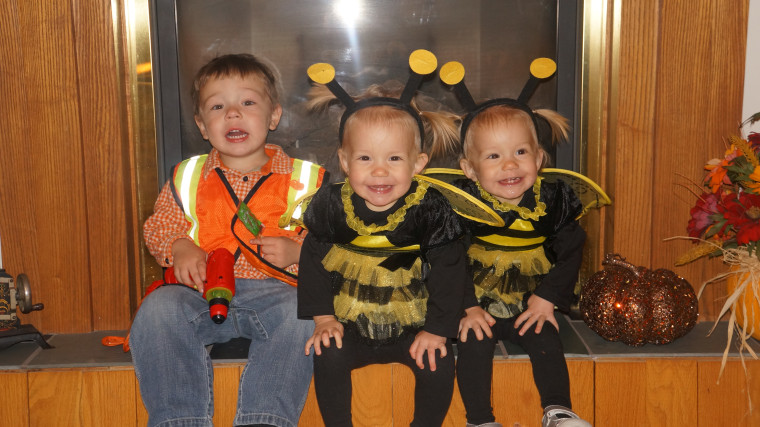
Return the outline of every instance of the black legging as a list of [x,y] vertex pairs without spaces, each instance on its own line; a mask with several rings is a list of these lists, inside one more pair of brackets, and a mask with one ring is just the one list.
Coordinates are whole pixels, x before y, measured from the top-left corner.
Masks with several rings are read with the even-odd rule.
[[496,339],[507,340],[521,346],[528,354],[531,362],[534,381],[538,390],[543,408],[552,405],[561,405],[571,409],[569,380],[569,376],[563,350],[558,331],[551,323],[545,323],[540,334],[535,334],[535,324],[522,336],[518,335],[519,329],[514,328],[515,317],[510,319],[498,319],[492,330],[494,338],[485,337],[479,342],[471,330],[465,342],[459,342],[457,346],[458,354],[456,372],[459,389],[465,406],[467,421],[476,425],[495,421],[490,399],[493,367],[492,363]]
[[440,353],[436,352],[436,371],[430,371],[426,354],[424,358],[426,369],[420,370],[409,354],[409,349],[414,339],[412,335],[397,343],[373,347],[360,341],[350,334],[346,334],[343,338],[341,350],[337,348],[333,339],[329,348],[322,346],[322,354],[314,357],[314,378],[317,401],[324,421],[327,427],[352,426],[351,405],[352,386],[351,379],[351,371],[371,364],[385,364],[395,362],[405,364],[412,369],[416,380],[414,419],[410,426],[442,426],[453,395],[455,365],[451,342],[447,340],[447,356],[440,359]]

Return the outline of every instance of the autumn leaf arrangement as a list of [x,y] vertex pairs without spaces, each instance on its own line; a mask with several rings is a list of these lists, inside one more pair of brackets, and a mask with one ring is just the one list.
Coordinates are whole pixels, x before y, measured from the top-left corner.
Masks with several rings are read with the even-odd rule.
[[[729,249],[744,249],[748,255],[757,257],[760,240],[760,160],[758,156],[760,152],[760,133],[750,132],[746,139],[738,136],[730,136],[727,141],[727,148],[722,158],[711,159],[704,167],[705,171],[702,193],[697,195],[696,202],[690,211],[690,219],[687,226],[688,237],[695,239],[695,246],[678,258],[675,265],[683,265],[705,256],[719,256]],[[742,123],[742,127],[760,120],[759,112]]]
[[[746,350],[754,359],[758,357],[749,344],[750,337],[760,337],[760,328],[754,325],[760,324],[760,133],[751,132],[745,136],[729,136],[725,142],[726,149],[722,157],[709,160],[704,167],[705,173],[702,183],[697,185],[700,190],[693,192],[696,200],[690,211],[690,218],[686,228],[688,236],[676,237],[693,240],[694,245],[676,260],[676,266],[684,265],[706,256],[713,257],[720,256],[727,267],[726,271],[704,282],[699,290],[698,297],[708,285],[721,282],[726,282],[726,300],[714,325],[729,311],[728,331],[731,338],[734,329],[739,339],[740,355]],[[745,126],[760,121],[760,113],[756,113],[739,125],[739,134]],[[730,339],[723,356],[723,370],[730,347]]]

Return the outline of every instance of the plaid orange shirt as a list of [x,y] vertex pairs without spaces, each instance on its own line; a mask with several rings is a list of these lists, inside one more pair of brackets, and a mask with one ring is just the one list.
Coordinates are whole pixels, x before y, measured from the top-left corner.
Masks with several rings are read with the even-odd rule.
[[[175,200],[170,187],[170,181],[167,181],[163,187],[154,206],[154,212],[145,223],[143,229],[146,246],[161,266],[168,267],[173,265],[172,244],[179,239],[193,240],[187,234],[191,224],[187,221],[183,212]],[[212,149],[203,167],[202,174],[204,179],[218,167],[223,171],[225,176],[239,199],[243,200],[261,177],[269,173],[290,175],[293,171],[291,158],[278,145],[266,144],[265,150],[270,159],[260,170],[246,173],[228,168],[222,164],[219,153],[216,149]],[[236,278],[262,279],[269,278],[267,274],[253,267],[244,256],[239,256],[234,267],[234,273]],[[290,238],[301,244],[305,236],[305,230],[298,235]],[[298,274],[298,265],[294,264],[286,268],[287,271]],[[282,197],[287,197],[287,189],[283,190]]]

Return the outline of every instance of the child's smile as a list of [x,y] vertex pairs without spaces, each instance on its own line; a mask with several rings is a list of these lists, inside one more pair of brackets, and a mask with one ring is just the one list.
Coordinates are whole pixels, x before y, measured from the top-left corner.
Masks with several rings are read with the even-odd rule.
[[483,188],[500,201],[517,205],[521,200],[524,193],[531,189],[537,178],[542,159],[542,155],[538,149],[528,128],[519,120],[512,120],[505,124],[497,125],[493,128],[485,129],[478,127],[470,128],[473,137],[465,159],[460,162],[462,169],[469,178],[480,183]]
[[368,209],[380,212],[389,208],[409,190],[414,175],[422,170],[427,162],[427,155],[418,152],[413,131],[398,125],[378,124],[358,121],[345,129],[343,146],[339,151],[339,159],[344,170],[355,193],[366,201]]

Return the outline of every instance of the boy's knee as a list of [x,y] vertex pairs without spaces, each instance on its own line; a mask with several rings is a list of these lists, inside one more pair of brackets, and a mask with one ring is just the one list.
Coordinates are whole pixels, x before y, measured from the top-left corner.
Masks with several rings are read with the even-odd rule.
[[158,288],[147,296],[142,302],[134,320],[133,325],[139,325],[143,323],[154,327],[163,323],[172,321],[184,316],[183,305],[185,300],[192,297],[191,290],[179,285],[172,285]]

